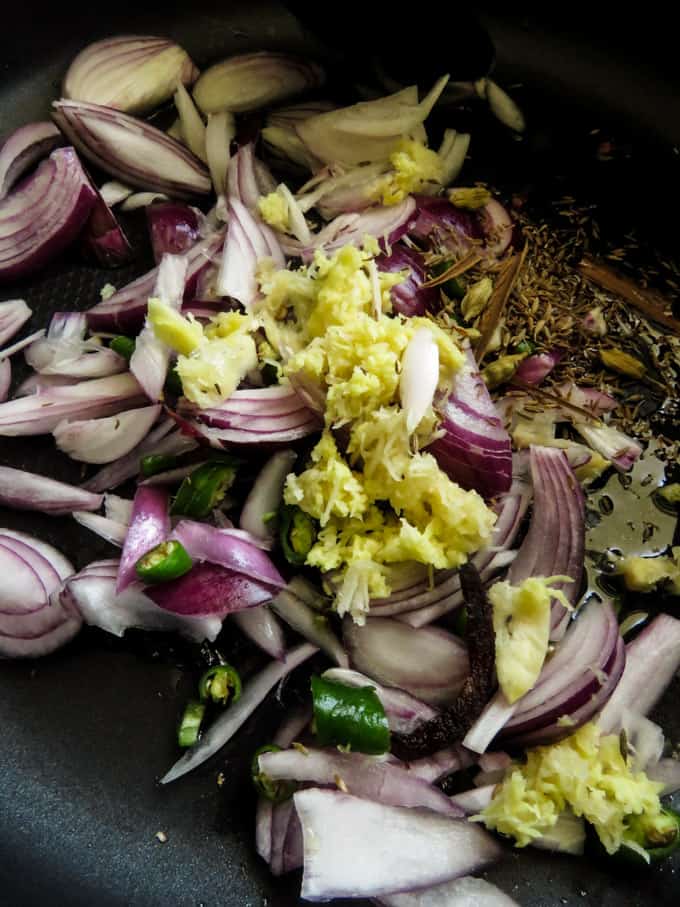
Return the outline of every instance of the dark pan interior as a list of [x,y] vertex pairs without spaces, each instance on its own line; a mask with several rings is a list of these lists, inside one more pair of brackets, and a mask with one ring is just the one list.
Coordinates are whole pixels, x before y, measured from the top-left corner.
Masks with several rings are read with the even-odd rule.
[[[164,790],[154,782],[175,758],[172,729],[185,694],[185,650],[140,637],[118,641],[87,631],[66,649],[37,663],[0,663],[0,903],[11,905],[116,905],[199,905],[227,907],[283,907],[298,903],[299,875],[274,881],[254,853],[253,799],[248,780],[248,758],[283,709],[270,701],[225,750],[204,768]],[[500,76],[506,84],[521,83],[517,93],[530,115],[530,136],[520,145],[492,127],[487,137],[473,136],[473,167],[498,184],[524,190],[542,204],[567,193],[598,204],[602,220],[613,236],[634,227],[655,246],[676,253],[680,127],[677,78],[663,52],[670,40],[621,17],[606,26],[589,19],[588,39],[580,17],[508,15],[489,8],[483,16],[496,43]],[[266,47],[319,48],[281,5],[198,1],[181,7],[120,2],[79,13],[15,4],[0,34],[0,134],[46,114],[68,60],[88,41],[117,32],[158,33],[178,38],[200,65],[236,51]],[[526,907],[676,905],[680,889],[680,859],[649,872],[625,873],[617,866],[531,851],[509,852],[505,861],[487,875]],[[106,281],[122,284],[128,275],[107,274],[65,262],[23,287],[4,288],[0,299],[24,295],[35,310],[32,329],[39,328],[54,308],[86,308]],[[0,524],[31,531],[62,548],[79,567],[108,550],[70,520],[0,511]],[[428,19],[429,37],[421,39],[406,21],[401,36],[415,71],[435,54],[447,55],[441,70],[449,68],[456,22],[442,23],[445,13],[433,7]],[[78,468],[55,457],[51,439],[0,440],[0,461],[77,479]],[[657,712],[671,739],[680,739],[677,681]],[[335,49],[321,54],[337,61],[341,77],[349,81],[360,55],[338,40]],[[622,153],[604,164],[595,153],[602,138],[613,140]],[[328,9],[330,31],[334,18],[361,8],[354,3]],[[155,839],[158,830],[167,833],[167,844]],[[433,17],[448,29],[432,29]],[[362,19],[363,31],[375,24]]]

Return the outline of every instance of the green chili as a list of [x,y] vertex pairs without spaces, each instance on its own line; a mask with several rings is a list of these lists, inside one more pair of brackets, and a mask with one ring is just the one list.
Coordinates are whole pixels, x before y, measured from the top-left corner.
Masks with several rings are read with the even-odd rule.
[[200,519],[209,515],[212,509],[222,501],[226,492],[232,485],[236,475],[236,463],[233,459],[227,462],[223,459],[217,462],[209,462],[200,466],[184,479],[172,504],[171,513]]
[[168,370],[164,387],[165,391],[175,396],[181,396],[183,393],[183,387],[181,379],[176,367],[173,367]]
[[311,680],[314,716],[314,731],[321,745],[339,745],[348,746],[353,750],[375,755],[387,752],[390,746],[390,732],[384,709],[373,687],[356,688],[315,676]]
[[[459,279],[454,277],[449,279],[439,286],[449,299],[461,299],[465,296],[466,290],[465,286]],[[440,276],[450,269],[454,263],[453,261],[442,261],[431,266],[432,276],[436,277]]]
[[205,714],[206,708],[205,704],[195,701],[190,701],[187,705],[181,719],[178,731],[178,742],[179,746],[184,748],[192,746],[198,741],[201,725]]
[[283,505],[279,512],[279,534],[283,553],[287,561],[293,565],[300,566],[304,564],[308,554],[315,543],[317,534],[316,523],[310,516],[298,507],[293,505]]
[[628,822],[628,832],[621,848],[621,856],[628,862],[643,863],[645,859],[635,850],[626,846],[626,839],[645,850],[649,857],[650,863],[657,863],[665,859],[680,847],[680,814],[671,808],[664,808],[659,815],[650,820],[643,815],[631,816]]
[[160,544],[141,557],[136,564],[136,571],[139,578],[146,583],[160,583],[176,579],[185,574],[190,570],[193,564],[191,558],[186,550],[178,540],[170,540]]
[[123,335],[119,335],[110,340],[110,346],[111,349],[129,361],[134,353],[136,344],[134,339]]
[[199,694],[202,702],[210,701],[225,706],[229,701],[235,702],[240,698],[242,689],[241,679],[235,668],[227,664],[221,664],[208,669],[202,676],[199,682]]
[[145,477],[150,477],[162,472],[175,468],[178,464],[178,458],[170,455],[155,454],[151,454],[141,458],[140,463],[140,472]]
[[280,752],[282,748],[274,744],[269,744],[256,749],[251,765],[251,775],[254,786],[260,795],[275,803],[279,803],[291,798],[297,787],[296,782],[285,780],[273,780],[259,769],[259,756],[269,752]]

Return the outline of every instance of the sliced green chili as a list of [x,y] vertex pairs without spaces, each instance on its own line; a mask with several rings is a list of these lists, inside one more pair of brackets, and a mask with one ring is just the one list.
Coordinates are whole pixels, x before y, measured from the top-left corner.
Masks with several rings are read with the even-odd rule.
[[181,396],[183,393],[183,387],[181,379],[176,367],[173,367],[168,370],[164,386],[165,391],[175,396]]
[[254,786],[260,795],[275,803],[279,803],[291,798],[297,787],[296,782],[285,780],[274,780],[259,770],[259,757],[266,752],[281,752],[281,747],[274,744],[269,744],[256,749],[251,765],[251,775]]
[[141,557],[136,564],[136,571],[139,578],[147,583],[160,583],[176,579],[185,574],[190,570],[193,564],[191,558],[186,550],[178,540],[170,540],[160,544]]
[[[466,290],[465,286],[459,279],[454,277],[449,279],[439,286],[449,299],[461,299],[465,296]],[[432,276],[436,277],[440,276],[450,269],[454,263],[453,261],[442,261],[431,266],[431,270]]]
[[241,696],[242,686],[240,677],[235,668],[227,664],[221,664],[208,669],[202,676],[199,683],[199,693],[201,701],[211,701],[218,704],[225,705],[229,702],[236,702]]
[[162,472],[175,468],[178,464],[178,458],[170,455],[155,454],[151,454],[141,458],[140,463],[140,472],[145,477],[150,477]]
[[205,714],[206,708],[205,704],[197,701],[190,701],[187,705],[181,719],[178,731],[178,743],[180,747],[189,747],[194,745],[198,741],[201,725]]
[[279,535],[283,553],[287,561],[293,565],[300,566],[304,564],[308,554],[316,540],[317,533],[316,524],[312,517],[295,505],[283,505],[279,512]]
[[315,676],[311,680],[314,716],[314,731],[321,745],[339,745],[348,746],[353,750],[375,755],[387,752],[390,746],[390,732],[384,709],[373,687],[356,688]]
[[[627,839],[645,850],[649,857],[650,863],[657,863],[667,858],[680,847],[680,814],[671,808],[666,808],[661,811],[660,815],[650,820],[643,815],[639,816],[631,816],[628,823]],[[635,850],[626,846],[625,838],[621,850],[621,856],[629,862],[645,862],[643,857]]]
[[184,479],[177,493],[171,509],[172,515],[182,515],[200,519],[209,515],[212,509],[218,505],[223,499],[227,490],[231,487],[236,475],[236,466],[234,461],[226,462],[222,460],[217,462],[209,462],[200,466]]
[[134,339],[123,335],[119,335],[110,340],[110,348],[115,352],[122,356],[129,361],[134,353],[136,344]]

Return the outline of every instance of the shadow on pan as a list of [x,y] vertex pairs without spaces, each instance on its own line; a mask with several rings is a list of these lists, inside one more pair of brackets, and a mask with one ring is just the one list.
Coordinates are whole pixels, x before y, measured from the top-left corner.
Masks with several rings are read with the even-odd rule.
[[[512,89],[529,116],[528,136],[519,143],[493,124],[464,123],[474,131],[472,169],[503,189],[525,192],[530,203],[546,211],[554,200],[568,194],[597,206],[600,222],[613,238],[635,229],[655,250],[674,252],[680,185],[678,78],[672,66],[671,37],[657,31],[653,15],[641,22],[620,12],[615,24],[570,10],[569,19],[547,10],[538,17],[481,4],[478,21],[434,5],[422,22],[382,5],[369,14],[354,0],[310,13],[307,4],[221,3],[197,1],[182,8],[120,1],[105,9],[92,7],[76,15],[63,7],[23,4],[6,11],[0,42],[0,135],[24,122],[45,116],[67,63],[86,42],[118,32],[157,33],[177,38],[200,64],[244,50],[283,47],[331,60],[338,94],[352,94],[354,81],[370,79],[376,55],[403,78],[425,81],[446,70],[462,80],[481,75],[495,63],[498,78]],[[185,695],[185,667],[192,657],[180,647],[136,637],[120,642],[89,631],[63,652],[36,664],[0,664],[0,892],[6,905],[91,905],[285,907],[298,903],[299,877],[272,880],[255,856],[252,838],[253,800],[247,779],[250,754],[279,719],[286,702],[269,701],[223,753],[201,771],[164,790],[154,783],[175,757],[173,728]],[[514,852],[488,876],[526,907],[676,904],[680,883],[671,864],[646,874],[626,876],[604,865],[536,852]],[[85,308],[111,275],[66,264],[42,276],[25,290],[38,328],[54,308]],[[105,543],[93,541],[68,521],[0,511],[0,523],[33,532],[63,548],[79,566],[107,553]],[[51,439],[2,440],[0,461],[77,478],[75,465],[55,461]],[[660,719],[672,738],[680,735],[672,704],[678,684],[661,705]],[[168,836],[163,845],[154,837],[161,830]],[[601,156],[602,142],[616,153]]]

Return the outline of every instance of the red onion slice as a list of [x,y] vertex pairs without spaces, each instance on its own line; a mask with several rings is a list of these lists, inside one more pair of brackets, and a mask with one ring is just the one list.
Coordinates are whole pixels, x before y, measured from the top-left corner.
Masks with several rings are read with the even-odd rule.
[[37,612],[46,605],[47,597],[45,588],[38,574],[28,561],[20,555],[0,542],[0,569],[7,580],[0,588],[0,615],[12,616]]
[[145,438],[161,412],[161,405],[155,405],[120,413],[106,418],[81,421],[64,420],[55,427],[53,433],[57,447],[75,460],[93,464],[109,463],[127,454]]
[[9,358],[0,360],[0,404],[6,400],[9,393],[12,377],[11,362]]
[[133,258],[132,248],[122,227],[114,214],[99,192],[93,187],[96,194],[93,207],[80,239],[80,245],[86,258],[106,268],[114,268],[129,263]]
[[[87,316],[91,331],[110,331],[137,332],[142,324],[146,314],[148,299],[152,294],[158,277],[158,268],[155,268],[116,292],[108,299],[99,303],[88,311]],[[211,265],[224,243],[224,234],[215,232],[198,243],[187,252],[187,272],[184,293],[184,301],[188,304],[192,299],[202,272]]]
[[53,118],[62,131],[86,158],[106,172],[132,186],[184,198],[211,192],[211,182],[205,166],[181,144],[148,123],[108,107],[79,101],[61,100],[53,103]]
[[443,815],[459,817],[464,813],[447,796],[427,782],[410,774],[408,770],[381,757],[376,758],[359,753],[342,753],[335,750],[324,750],[308,747],[304,753],[296,749],[290,749],[264,754],[259,758],[259,770],[274,780],[292,780],[324,787],[336,784],[339,777],[354,795],[375,802],[389,805],[415,808],[421,807]]
[[68,580],[60,596],[81,615],[85,623],[120,637],[129,629],[143,629],[149,631],[174,631],[196,642],[213,641],[221,630],[222,620],[217,616],[201,617],[181,616],[161,609],[136,587],[130,586],[120,595],[115,590],[118,561],[95,562]]
[[513,377],[513,381],[520,381],[526,384],[536,386],[542,383],[545,378],[551,373],[564,356],[563,352],[559,350],[553,350],[548,352],[531,355],[522,361],[519,366]]
[[239,520],[241,528],[264,540],[273,540],[275,533],[270,520],[265,522],[264,517],[278,510],[282,502],[285,479],[290,472],[297,457],[294,450],[282,450],[272,455],[258,475],[245,501]]
[[348,619],[343,623],[343,635],[352,666],[381,683],[402,689],[432,705],[449,703],[456,698],[469,671],[467,652],[464,645],[455,637],[443,630],[427,627],[415,630],[395,620],[387,618],[368,618],[365,625],[361,628]]
[[35,341],[25,351],[26,362],[36,371],[44,375],[57,375],[84,379],[89,378],[106,377],[126,370],[127,364],[123,357],[93,340],[86,340],[87,318],[85,314],[80,312],[55,312],[51,318],[46,337]]
[[0,200],[4,199],[17,181],[32,165],[46,156],[55,148],[63,142],[61,134],[52,123],[44,121],[27,124],[17,129],[8,137],[0,149]]
[[293,629],[310,642],[317,646],[341,667],[348,667],[348,657],[340,642],[335,635],[322,611],[326,601],[316,588],[303,577],[293,577],[285,589],[281,590],[271,602],[271,608]]
[[618,732],[625,712],[630,709],[645,716],[659,700],[680,666],[680,621],[667,614],[659,614],[626,648],[626,666],[619,685],[600,715],[599,724],[604,733]]
[[298,791],[294,796],[295,807],[302,825],[304,840],[304,871],[301,895],[305,900],[318,901],[338,897],[372,897],[439,884],[485,867],[500,857],[502,850],[493,838],[479,827],[463,820],[440,815],[429,810],[411,809],[375,803],[335,791],[316,789]]
[[179,540],[194,561],[205,562],[221,566],[264,584],[276,588],[284,588],[285,582],[269,557],[262,549],[228,531],[224,531],[203,523],[183,519],[173,530],[173,538]]
[[274,191],[276,183],[267,167],[255,158],[253,143],[248,143],[241,146],[238,151],[230,160],[227,175],[227,195],[230,201],[234,199],[238,201],[250,211],[257,215],[257,208],[260,197]]
[[21,436],[51,433],[62,419],[73,417],[87,418],[111,415],[143,401],[140,387],[130,372],[66,386],[57,386],[38,394],[8,401],[0,405],[0,436]]
[[270,259],[279,270],[285,268],[285,259],[278,238],[271,228],[255,218],[245,206],[236,198],[230,198],[228,206],[228,223],[226,239],[216,287],[217,296],[230,297],[237,300],[248,310],[255,302],[259,293],[256,273],[257,267],[263,260]]
[[135,567],[137,561],[147,552],[167,539],[170,531],[170,522],[168,512],[168,496],[165,490],[152,486],[140,486],[136,491],[131,518],[121,557],[116,586],[116,592],[121,593],[137,579]]
[[23,542],[28,545],[46,560],[54,569],[62,581],[74,573],[73,564],[59,551],[51,545],[23,532],[4,528],[0,530],[1,536],[18,540]]
[[35,173],[24,180],[0,203],[0,280],[14,280],[29,274],[42,267],[62,252],[76,237],[86,221],[95,202],[95,192],[81,166],[73,148],[59,148],[40,164]]
[[439,293],[437,287],[422,287],[427,278],[422,255],[403,244],[397,243],[392,247],[389,255],[382,255],[375,259],[379,271],[392,273],[403,271],[407,272],[406,279],[392,288],[390,292],[394,311],[407,317],[418,315],[423,315],[435,308],[439,299]]
[[619,430],[607,425],[595,426],[574,420],[573,426],[586,442],[591,447],[611,462],[619,472],[626,472],[630,470],[642,453],[642,447],[638,442]]
[[69,513],[73,510],[96,510],[101,506],[102,496],[53,479],[10,467],[0,467],[0,503],[16,509],[35,510],[52,515],[58,515]]
[[122,548],[127,534],[128,526],[107,517],[96,514],[80,511],[74,511],[72,515],[78,523],[115,546]]
[[231,615],[231,619],[248,638],[263,651],[271,657],[281,661],[285,655],[285,639],[282,627],[276,617],[266,605],[235,612]]
[[273,593],[271,586],[251,579],[236,571],[218,565],[206,563],[196,565],[186,574],[178,579],[148,588],[145,593],[162,608],[178,614],[203,616],[213,614],[224,615],[248,608],[252,608],[270,602]]
[[23,299],[19,299],[0,302],[0,347],[9,341],[31,317],[32,311]]
[[276,684],[319,650],[309,644],[303,644],[287,652],[285,660],[272,662],[254,677],[246,682],[240,699],[220,715],[217,719],[206,731],[196,745],[186,752],[160,780],[161,785],[173,781],[201,765],[217,752],[228,742],[266,697]]
[[182,203],[169,201],[154,203],[146,208],[147,220],[155,262],[158,266],[165,254],[181,255],[189,251],[200,239],[200,224],[199,217],[201,213],[197,209]]
[[384,907],[519,907],[518,903],[494,885],[483,879],[467,876],[436,886],[416,891],[389,895],[381,898],[378,903]]

